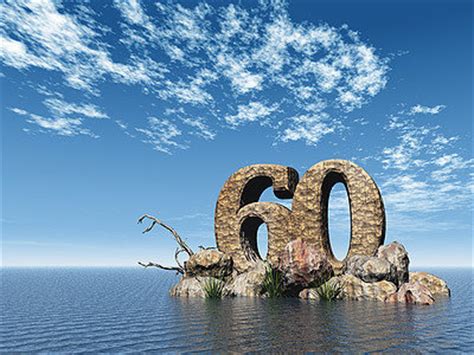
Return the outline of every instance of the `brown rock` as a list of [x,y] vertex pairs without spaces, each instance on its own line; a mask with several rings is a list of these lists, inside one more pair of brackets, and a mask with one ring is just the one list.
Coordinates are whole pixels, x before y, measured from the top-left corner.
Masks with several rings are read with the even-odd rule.
[[408,254],[406,250],[403,245],[395,241],[387,245],[381,246],[379,248],[376,255],[378,258],[385,259],[391,263],[395,267],[396,271],[398,286],[409,281],[409,259]]
[[278,269],[282,272],[284,281],[285,288],[292,293],[298,294],[304,288],[309,286],[316,287],[328,280],[333,274],[333,270],[331,265],[325,255],[320,253],[315,247],[306,243],[303,239],[299,238],[287,244],[279,259]]
[[203,249],[191,256],[185,264],[186,276],[209,276],[218,278],[222,278],[231,274],[232,272],[232,259],[225,254],[217,250],[209,249]]
[[402,285],[398,291],[393,293],[386,298],[386,302],[394,303],[395,302],[402,303],[417,304],[430,305],[434,303],[434,299],[429,289],[418,282],[411,281]]
[[438,277],[434,275],[430,274],[426,272],[410,272],[409,275],[410,282],[418,282],[429,289],[433,296],[445,296],[450,297],[450,290],[447,285],[445,281]]
[[383,301],[391,294],[397,291],[396,286],[391,282],[385,280],[377,282],[367,283],[352,275],[342,275],[333,278],[328,282],[333,282],[341,288],[340,298],[344,299],[359,300],[372,300]]

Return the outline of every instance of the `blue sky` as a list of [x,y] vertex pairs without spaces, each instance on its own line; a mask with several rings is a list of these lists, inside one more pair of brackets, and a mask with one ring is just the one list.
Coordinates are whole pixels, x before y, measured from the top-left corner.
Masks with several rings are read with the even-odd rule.
[[[401,1],[181,2],[128,1],[104,2],[67,2],[40,0],[1,3],[1,19],[2,195],[2,265],[134,265],[139,260],[172,264],[175,243],[163,230],[144,236],[135,222],[140,213],[151,213],[172,225],[193,245],[214,245],[213,214],[218,192],[228,176],[239,168],[253,163],[276,163],[295,167],[301,175],[312,165],[324,159],[340,158],[355,161],[372,175],[382,191],[387,213],[387,242],[398,240],[408,248],[413,265],[472,266],[472,3],[468,1]],[[331,240],[337,256],[344,257],[348,243],[347,196],[338,184],[330,197]],[[260,247],[265,251],[265,233],[262,229]],[[261,199],[275,201],[270,190]]]

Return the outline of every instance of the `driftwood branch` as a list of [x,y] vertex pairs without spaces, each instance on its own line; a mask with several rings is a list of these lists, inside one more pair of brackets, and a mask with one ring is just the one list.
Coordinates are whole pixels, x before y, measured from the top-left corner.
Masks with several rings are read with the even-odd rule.
[[149,262],[146,264],[142,262],[139,262],[137,263],[145,268],[151,267],[155,267],[160,269],[172,271],[176,271],[177,273],[184,274],[184,269],[180,266],[175,267],[165,266],[156,263],[150,262]]
[[162,221],[155,217],[147,214],[143,214],[138,220],[138,224],[142,223],[145,219],[149,219],[153,222],[142,232],[145,233],[150,232],[156,224],[160,225],[171,233],[178,244],[183,251],[189,255],[187,256],[191,256],[195,253],[192,250],[184,241],[176,231],[175,229],[168,225],[162,222]]
[[184,269],[184,267],[180,262],[178,258],[179,254],[183,253],[184,251],[185,253],[185,250],[181,248],[177,248],[175,252],[175,261],[177,265],[183,269]]
[[185,270],[184,266],[180,262],[178,257],[182,253],[186,253],[190,258],[194,253],[192,250],[185,242],[177,232],[174,228],[164,223],[156,217],[147,214],[143,214],[138,220],[138,224],[143,223],[144,219],[148,219],[152,221],[150,225],[142,233],[147,233],[151,231],[156,224],[160,225],[167,230],[172,234],[179,247],[175,250],[175,259],[177,266],[165,266],[157,263],[151,262],[145,263],[139,262],[137,263],[145,268],[150,267],[155,267],[160,269],[167,270],[176,271],[177,273],[184,274]]

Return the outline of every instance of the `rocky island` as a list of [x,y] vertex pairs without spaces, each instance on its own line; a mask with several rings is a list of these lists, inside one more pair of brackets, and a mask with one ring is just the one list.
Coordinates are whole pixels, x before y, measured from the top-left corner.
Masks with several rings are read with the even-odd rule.
[[[153,216],[145,215],[140,218],[139,222],[149,219],[153,222],[144,232],[148,232],[157,224],[167,229],[172,234],[179,246],[174,256],[178,266],[170,267],[151,262],[139,264],[145,267],[151,266],[180,273],[182,277],[170,291],[171,296],[182,297],[202,297],[213,298],[241,296],[246,297],[297,297],[309,300],[369,300],[430,305],[434,303],[437,298],[450,296],[450,290],[444,280],[425,272],[409,272],[409,255],[404,246],[396,241],[384,246],[386,221],[382,197],[376,184],[364,169],[347,160],[329,160],[318,163],[308,170],[299,182],[297,170],[285,166],[265,164],[254,165],[240,169],[226,181],[217,201],[215,220],[216,248],[203,248],[195,254],[174,229]],[[351,237],[348,255],[342,260],[337,260],[331,249],[328,230],[328,202],[331,189],[338,182],[344,183],[348,194],[351,214]],[[291,210],[279,204],[258,201],[263,191],[271,186],[278,198],[293,199]],[[264,222],[268,227],[268,252],[264,260],[260,255],[257,248],[257,229]],[[177,258],[182,253],[188,254],[188,260],[181,264]]]

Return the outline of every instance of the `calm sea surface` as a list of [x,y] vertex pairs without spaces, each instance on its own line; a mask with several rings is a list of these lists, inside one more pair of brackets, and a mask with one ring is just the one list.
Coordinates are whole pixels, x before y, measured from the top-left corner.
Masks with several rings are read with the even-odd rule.
[[168,296],[168,289],[177,280],[173,274],[151,269],[101,268],[2,268],[1,273],[1,319],[0,352],[7,352],[168,352],[233,351],[237,352],[264,351],[300,352],[304,351],[327,352],[434,352],[445,353],[474,351],[473,288],[473,269],[428,269],[448,281],[453,298],[438,302],[433,306],[413,306],[386,304],[375,302],[349,302],[319,303],[290,299],[267,300],[253,299],[196,300],[176,299]]

